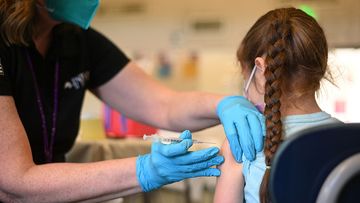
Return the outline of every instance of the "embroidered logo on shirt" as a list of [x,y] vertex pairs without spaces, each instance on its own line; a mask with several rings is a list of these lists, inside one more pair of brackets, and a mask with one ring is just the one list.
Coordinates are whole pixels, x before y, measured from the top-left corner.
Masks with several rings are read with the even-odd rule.
[[70,79],[70,81],[65,82],[64,89],[73,89],[77,90],[85,86],[87,80],[89,80],[90,74],[90,72],[88,71],[81,73],[74,77]]
[[4,76],[5,74],[4,75],[4,71],[1,61],[1,57],[0,59],[0,76]]

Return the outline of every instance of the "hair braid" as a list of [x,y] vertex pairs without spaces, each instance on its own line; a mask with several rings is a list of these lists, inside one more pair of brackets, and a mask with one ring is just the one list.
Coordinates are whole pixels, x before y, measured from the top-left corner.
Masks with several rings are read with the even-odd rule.
[[267,67],[265,71],[265,76],[266,80],[265,87],[265,101],[266,105],[264,113],[266,118],[266,132],[265,147],[264,151],[266,158],[265,160],[267,167],[260,189],[260,198],[261,202],[269,202],[270,198],[268,192],[268,182],[271,163],[274,155],[282,140],[282,129],[281,114],[280,110],[281,106],[282,84],[283,73],[287,63],[287,45],[291,29],[286,12],[280,12],[280,16],[276,16],[275,21],[271,24],[267,50],[266,55],[266,61]]

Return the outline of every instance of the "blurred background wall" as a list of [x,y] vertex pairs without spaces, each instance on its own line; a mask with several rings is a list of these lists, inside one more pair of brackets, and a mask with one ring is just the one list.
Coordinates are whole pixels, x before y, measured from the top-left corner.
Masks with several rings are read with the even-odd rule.
[[[242,79],[235,55],[237,48],[250,26],[262,15],[273,8],[293,6],[305,10],[316,18],[324,29],[331,49],[329,64],[334,73],[337,87],[324,83],[324,88],[319,94],[319,99],[322,108],[345,122],[360,121],[360,111],[357,106],[360,102],[358,91],[360,86],[359,81],[360,74],[358,70],[360,54],[359,48],[360,44],[360,0],[254,0],[250,1],[240,0],[184,0],[180,1],[158,0],[102,0],[100,8],[93,22],[92,26],[114,41],[130,58],[137,61],[145,71],[165,84],[179,90],[197,90],[229,94],[242,94]],[[87,94],[83,109],[82,117],[84,121],[102,118],[102,105],[92,94]],[[222,134],[222,130],[215,128],[212,133]],[[81,132],[88,130],[83,128]]]
[[[137,61],[140,66],[150,75],[169,87],[179,90],[196,90],[227,94],[242,94],[242,80],[240,67],[236,60],[236,51],[242,39],[252,24],[262,15],[273,8],[293,6],[301,8],[315,17],[324,29],[330,46],[329,57],[329,66],[332,70],[336,86],[324,81],[322,89],[318,94],[318,99],[322,108],[336,117],[346,122],[360,122],[360,93],[360,70],[359,66],[360,52],[360,0],[222,0],[184,0],[180,1],[166,0],[102,0],[100,8],[92,24],[93,27],[108,37],[133,60]],[[105,137],[103,122],[103,105],[91,93],[87,93],[82,113],[82,119],[79,138],[101,139]],[[193,179],[184,183],[191,188],[190,192],[193,202],[211,202],[215,183],[215,179]],[[194,133],[193,138],[213,142],[220,146],[225,137],[221,126]],[[162,190],[158,195],[152,194],[152,198],[159,197],[155,202],[168,202],[165,197],[167,193]],[[177,198],[169,197],[173,203],[184,202],[184,196],[181,192]],[[160,133],[177,135],[177,133],[162,131]],[[128,202],[137,202],[130,197]],[[151,100],[151,92],[147,98]]]

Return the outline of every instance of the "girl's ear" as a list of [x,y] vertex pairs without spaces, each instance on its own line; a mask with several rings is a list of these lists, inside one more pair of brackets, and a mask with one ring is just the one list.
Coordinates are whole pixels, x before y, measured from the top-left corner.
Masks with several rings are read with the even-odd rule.
[[260,72],[263,74],[265,73],[266,68],[265,59],[262,57],[257,57],[255,60],[255,64]]
[[264,94],[265,90],[265,85],[266,81],[265,74],[266,67],[267,69],[265,62],[265,58],[261,57],[257,57],[255,60],[255,64],[257,69],[255,76],[257,86],[258,84],[257,89],[258,89],[260,93]]

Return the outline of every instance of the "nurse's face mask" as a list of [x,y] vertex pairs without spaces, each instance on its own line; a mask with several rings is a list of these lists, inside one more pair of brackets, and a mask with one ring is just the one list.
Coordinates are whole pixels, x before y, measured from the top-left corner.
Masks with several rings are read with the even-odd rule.
[[68,22],[79,26],[84,29],[89,29],[90,23],[94,16],[99,5],[99,0],[45,0],[46,7],[50,15],[54,20]]
[[[252,80],[254,76],[257,69],[257,68],[256,64],[253,68],[253,69],[247,81],[244,86],[244,93],[243,93],[245,98],[249,99],[249,88]],[[256,103],[254,104],[255,106],[260,112],[264,112],[265,107],[265,103],[263,102],[259,103]]]

